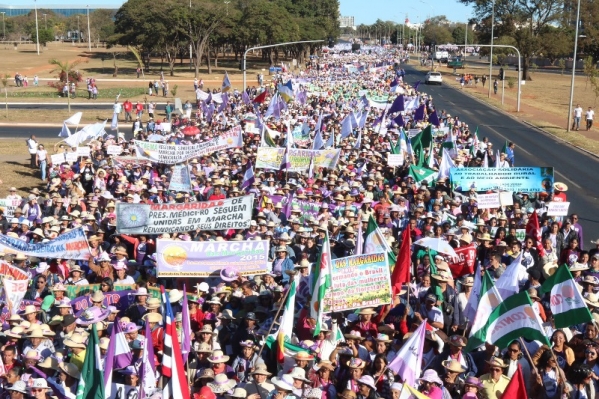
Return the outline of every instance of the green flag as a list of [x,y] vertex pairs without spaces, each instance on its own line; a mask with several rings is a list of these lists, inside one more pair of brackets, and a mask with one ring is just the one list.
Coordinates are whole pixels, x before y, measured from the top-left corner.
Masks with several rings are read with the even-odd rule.
[[83,366],[81,372],[81,377],[79,381],[76,395],[76,399],[104,399],[105,397],[104,377],[103,369],[101,365],[101,358],[98,335],[96,325],[92,323],[92,330],[88,340]]
[[410,142],[415,155],[418,159],[418,166],[422,166],[424,162],[424,149],[432,147],[433,140],[432,129],[432,125],[429,124],[426,128],[416,135],[410,139]]
[[331,265],[331,253],[328,232],[327,232],[323,241],[319,256],[313,269],[313,287],[310,302],[310,317],[316,319],[315,334],[320,332],[323,323],[324,307],[324,300],[327,290],[332,286]]
[[432,278],[432,275],[434,275],[438,274],[438,271],[436,265],[434,261],[434,257],[430,249],[427,249],[427,255],[425,255],[429,257],[430,266],[431,280],[431,286],[433,287],[436,297],[437,295],[437,300],[442,302],[444,298],[442,290],[438,283],[437,279]]
[[501,153],[503,153],[507,154],[508,146],[509,144],[507,140],[506,140],[503,147],[502,146]]
[[567,265],[564,264],[558,268],[556,272],[545,281],[539,291],[542,294],[550,292],[550,303],[551,311],[554,317],[555,327],[560,328],[569,327],[573,325],[592,321],[592,316],[581,295]]
[[392,251],[384,236],[378,226],[371,213],[369,217],[369,221],[366,229],[364,243],[364,247],[363,254],[368,254],[380,252],[386,252],[387,254],[390,269],[396,264],[396,255]]
[[409,175],[414,179],[417,184],[425,180],[429,183],[432,183],[436,178],[438,172],[424,167],[417,166],[411,165],[409,168]]

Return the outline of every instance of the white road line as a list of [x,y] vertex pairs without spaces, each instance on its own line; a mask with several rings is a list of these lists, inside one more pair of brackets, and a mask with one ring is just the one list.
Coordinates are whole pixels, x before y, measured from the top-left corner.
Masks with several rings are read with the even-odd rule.
[[561,176],[562,179],[567,181],[571,184],[578,188],[578,189],[582,189],[582,187],[570,179],[560,172],[555,171],[554,173],[557,175]]
[[[487,125],[485,127],[494,132],[505,140],[510,141],[507,137],[495,129]],[[530,156],[533,154],[524,149],[520,147],[517,150],[517,151],[522,152]]]

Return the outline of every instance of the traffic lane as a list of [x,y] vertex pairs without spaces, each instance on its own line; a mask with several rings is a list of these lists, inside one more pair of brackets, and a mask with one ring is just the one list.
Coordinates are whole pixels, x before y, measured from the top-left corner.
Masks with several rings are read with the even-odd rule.
[[0,139],[22,138],[25,139],[29,138],[31,135],[35,135],[39,139],[58,139],[58,135],[62,129],[58,126],[54,127],[40,127],[30,126],[32,127],[24,126],[0,126]]
[[[40,109],[51,110],[61,110],[69,108],[67,103],[50,103],[38,102],[36,103],[8,103],[8,109],[25,109],[36,110]],[[113,103],[71,103],[71,110],[75,110],[98,109],[106,108],[108,111],[112,112],[112,107]]]
[[[496,148],[501,148],[505,140],[514,141],[516,145],[516,166],[555,166],[555,180],[560,180],[569,185],[568,198],[571,203],[571,210],[577,212],[583,225],[585,248],[591,247],[590,241],[599,238],[599,218],[595,215],[599,202],[599,189],[589,182],[597,181],[594,173],[599,170],[599,160],[559,141],[480,102],[447,85],[435,86],[430,85],[421,89],[431,95],[438,110],[444,109],[451,114],[457,115],[473,129],[479,126],[479,139],[487,136]],[[407,82],[415,82],[422,79],[424,73],[411,68],[407,71]]]

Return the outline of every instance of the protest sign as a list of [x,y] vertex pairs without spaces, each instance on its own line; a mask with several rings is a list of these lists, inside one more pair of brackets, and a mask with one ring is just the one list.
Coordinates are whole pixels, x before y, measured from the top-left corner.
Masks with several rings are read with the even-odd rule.
[[169,191],[184,191],[188,192],[192,191],[191,183],[191,179],[188,166],[185,164],[176,164],[173,170],[169,184]]
[[249,227],[252,213],[253,201],[253,195],[221,200],[175,204],[152,204],[116,203],[117,227],[118,234],[157,234],[193,231],[197,229],[210,230],[245,229]]
[[547,203],[547,215],[550,216],[567,216],[570,204],[570,202],[557,202],[554,201]]
[[440,253],[439,255],[443,256],[445,260],[448,264],[454,278],[458,278],[468,274],[474,273],[477,254],[475,245],[470,245],[454,249],[458,257],[455,257]]
[[111,157],[113,165],[117,167],[124,168],[125,168],[129,165],[139,165],[141,164],[145,161],[134,156],[114,156],[112,157]]
[[478,191],[499,190],[505,190],[517,192],[542,192],[551,190],[554,179],[554,171],[553,167],[526,167],[504,168],[489,168],[467,167],[463,168],[450,168],[450,178],[453,190],[466,191],[473,187]]
[[312,150],[313,156],[313,162],[314,168],[320,168],[335,169],[338,162],[341,150],[339,149],[330,149],[326,150]]
[[17,314],[21,303],[27,291],[28,287],[29,280],[14,280],[6,278],[3,278],[2,282],[3,282],[5,298],[12,315]]
[[50,154],[51,162],[54,165],[59,165],[65,162],[65,154],[63,153],[60,153],[56,154]]
[[21,200],[15,199],[0,199],[0,207],[5,209],[4,210],[4,216],[8,218],[12,218],[14,216],[14,212],[19,206],[21,202]]
[[331,272],[332,284],[324,303],[325,312],[336,312],[367,307],[375,307],[392,303],[392,297],[389,268],[386,253],[381,252],[364,255],[356,255],[332,260]]
[[310,138],[309,131],[303,130],[302,125],[299,125],[294,128],[292,132],[293,140],[294,143],[299,146],[306,146],[310,144]]
[[107,147],[107,154],[110,155],[119,155],[122,153],[123,149],[121,146],[117,145],[110,145],[108,146]]
[[24,271],[17,267],[11,265],[4,261],[0,261],[0,275],[4,276],[5,278],[9,277],[15,280],[28,280],[31,276],[29,272]]
[[82,147],[77,147],[76,154],[81,157],[89,157],[91,152],[91,148],[88,146],[80,146]]
[[[129,289],[126,290],[114,291],[104,293],[103,306],[115,306],[120,312],[124,312],[129,306],[135,302],[135,298],[133,295],[136,291]],[[76,314],[83,311],[92,306],[91,297],[90,295],[86,295],[77,297],[71,301],[71,306]]]
[[493,193],[489,194],[477,194],[477,200],[478,208],[481,209],[498,208],[501,206],[499,193]]
[[526,236],[526,229],[516,229],[516,237],[519,241],[523,242],[525,240]]
[[139,388],[133,386],[127,385],[120,383],[112,383],[111,387],[110,392],[106,399],[146,399],[144,398],[139,398]]
[[311,162],[312,156],[312,150],[294,149],[289,149],[287,155],[290,166],[288,170],[296,172],[303,172],[307,170]]
[[78,155],[76,152],[68,152],[66,153],[65,154],[65,161],[68,162],[73,163],[77,162],[79,156]]
[[389,153],[388,156],[388,166],[402,166],[404,163],[404,158],[403,154],[393,154]]
[[178,241],[162,239],[157,239],[157,269],[158,277],[200,277],[217,276],[223,268],[230,267],[242,275],[264,274],[267,270],[268,256],[270,246],[268,241]]
[[513,197],[512,192],[508,192],[500,192],[499,194],[500,202],[501,206],[512,206],[513,204]]
[[246,133],[256,134],[260,133],[260,130],[256,127],[255,122],[251,121],[252,122],[247,121],[249,122],[246,122],[244,129]]
[[232,148],[241,147],[242,143],[242,134],[240,126],[234,128],[222,133],[218,136],[206,141],[197,144],[187,145],[173,145],[151,142],[135,140],[134,142],[137,156],[145,160],[166,164],[173,164],[180,163],[192,158],[208,155],[221,150]]
[[255,168],[260,168],[278,170],[280,169],[282,164],[285,151],[285,148],[263,147],[259,147],[257,153]]
[[0,250],[6,253],[22,253],[29,256],[34,256],[40,258],[54,258],[80,260],[87,260],[91,254],[85,231],[80,227],[62,234],[53,240],[43,243],[29,243],[17,238],[4,235],[0,235]]

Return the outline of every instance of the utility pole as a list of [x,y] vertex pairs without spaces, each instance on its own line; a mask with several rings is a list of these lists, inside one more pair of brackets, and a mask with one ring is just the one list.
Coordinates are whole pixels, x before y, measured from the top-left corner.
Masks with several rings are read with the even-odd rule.
[[571,131],[572,119],[572,110],[574,93],[575,77],[576,62],[577,54],[577,46],[579,33],[580,15],[580,0],[578,0],[577,7],[577,13],[575,33],[575,39],[573,56],[573,60],[571,82],[571,87],[570,94],[569,107],[568,120],[567,131]]
[[88,44],[88,50],[91,51],[91,40],[90,27],[89,10],[89,5],[87,5],[87,20],[88,28],[87,26]]
[[3,40],[6,40],[6,36],[5,23],[5,12],[1,12],[2,16],[3,24]]
[[488,98],[492,97],[491,96],[491,87],[493,84],[492,74],[493,60],[493,55],[494,33],[494,14],[495,0],[492,0],[492,10],[491,31],[490,55],[489,70],[489,83],[490,81],[488,88]]
[[47,30],[47,14],[45,13],[41,14],[44,16],[45,24],[45,30]]
[[37,2],[38,1],[34,0],[35,10],[35,15],[36,33],[36,45],[37,53],[38,57],[40,55],[39,42],[39,34],[38,23],[37,6]]
[[80,16],[78,14],[77,17],[77,35],[78,41],[79,43],[81,42],[80,35],[81,37],[80,32],[80,23],[79,25],[80,20]]

